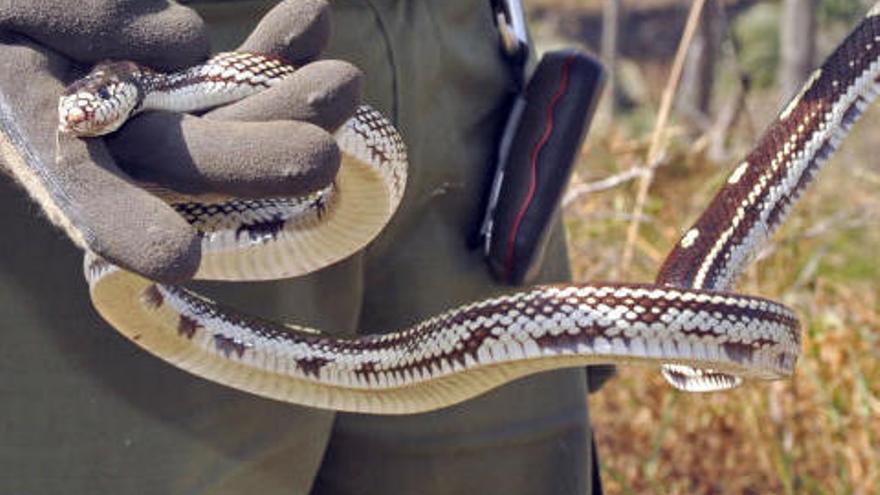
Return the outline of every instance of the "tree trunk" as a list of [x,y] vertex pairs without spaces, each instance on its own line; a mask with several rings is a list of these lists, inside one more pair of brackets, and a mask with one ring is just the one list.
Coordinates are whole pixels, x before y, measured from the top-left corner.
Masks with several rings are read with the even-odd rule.
[[711,124],[710,114],[715,76],[716,61],[719,55],[722,29],[719,7],[715,1],[709,1],[705,5],[698,28],[688,52],[685,68],[682,77],[677,107],[679,112],[685,115],[694,130],[701,132],[706,132]]
[[617,81],[618,35],[621,12],[621,0],[604,0],[602,19],[601,57],[608,71],[608,77],[605,87],[604,107],[601,112],[602,116],[609,121],[613,118],[617,104]]
[[780,57],[779,82],[782,93],[785,98],[793,97],[809,75],[813,68],[815,53],[816,19],[817,0],[784,0],[780,31]]

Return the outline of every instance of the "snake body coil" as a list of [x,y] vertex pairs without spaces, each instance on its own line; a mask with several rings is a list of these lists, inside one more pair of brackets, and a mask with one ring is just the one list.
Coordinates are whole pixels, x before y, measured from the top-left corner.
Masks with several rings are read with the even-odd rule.
[[[543,286],[462,306],[398,332],[347,340],[331,337],[318,330],[269,322],[238,314],[183,288],[154,283],[87,253],[84,267],[95,307],[110,324],[137,344],[173,364],[195,374],[251,393],[315,407],[386,414],[411,413],[449,406],[521,376],[546,370],[597,363],[665,364],[664,375],[674,386],[691,391],[731,388],[743,378],[775,379],[792,374],[800,350],[799,324],[789,309],[765,299],[726,293],[763,241],[776,229],[798,196],[877,92],[880,69],[880,20],[876,6],[828,59],[762,137],[754,150],[734,171],[707,210],[669,255],[655,284],[591,284]],[[179,211],[204,233],[204,261],[197,277],[234,280],[279,278],[304,274],[348,256],[368,243],[390,218],[402,198],[406,174],[406,154],[402,139],[382,116],[365,106],[335,134],[345,156],[338,180],[306,198],[178,204]],[[202,66],[166,76],[126,63],[98,67],[63,98],[59,106],[62,130],[96,136],[114,130],[133,112],[150,108],[192,110],[225,103],[270,86],[294,69],[262,55],[222,53]]]

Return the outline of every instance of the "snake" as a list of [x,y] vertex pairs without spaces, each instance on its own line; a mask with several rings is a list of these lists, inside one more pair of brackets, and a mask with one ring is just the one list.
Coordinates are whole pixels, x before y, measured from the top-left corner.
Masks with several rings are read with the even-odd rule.
[[[671,386],[694,392],[731,389],[745,380],[775,380],[792,376],[801,350],[800,323],[792,310],[776,302],[732,291],[738,277],[774,231],[880,89],[880,7],[878,3],[835,49],[766,129],[748,155],[734,168],[707,208],[674,246],[653,283],[577,283],[533,286],[460,306],[395,331],[342,339],[318,329],[246,315],[181,286],[154,282],[86,251],[84,270],[94,308],[110,325],[136,345],[189,373],[256,395],[317,408],[377,414],[411,414],[451,406],[518,378],[549,370],[603,363],[659,366]],[[300,197],[211,201],[177,197],[167,199],[201,233],[203,257],[196,279],[263,280],[304,275],[341,260],[369,244],[403,201],[408,161],[404,139],[385,116],[364,105],[333,134],[344,156],[338,177],[322,189]],[[131,62],[100,63],[87,76],[71,85],[59,101],[59,130],[86,138],[110,134],[136,113],[151,110],[196,111],[235,101],[278,83],[297,68],[266,54],[225,52],[200,65],[172,73],[160,73]]]

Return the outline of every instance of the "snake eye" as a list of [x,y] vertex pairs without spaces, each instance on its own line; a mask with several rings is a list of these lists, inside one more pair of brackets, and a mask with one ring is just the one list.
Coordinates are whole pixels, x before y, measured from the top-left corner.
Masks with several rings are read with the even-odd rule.
[[111,95],[109,91],[106,87],[101,87],[101,88],[97,90],[97,96],[102,99],[105,100],[110,99]]

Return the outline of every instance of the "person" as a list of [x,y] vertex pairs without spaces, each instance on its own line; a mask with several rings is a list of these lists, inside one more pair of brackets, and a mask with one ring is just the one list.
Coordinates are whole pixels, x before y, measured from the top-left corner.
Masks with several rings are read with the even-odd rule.
[[[340,159],[326,133],[354,110],[358,95],[392,119],[409,147],[410,177],[404,202],[388,227],[367,249],[342,262],[303,278],[256,284],[198,284],[209,294],[259,316],[298,322],[341,335],[392,331],[459,304],[509,290],[493,281],[480,254],[466,244],[476,222],[514,82],[499,43],[490,0],[337,0],[329,7],[323,0],[188,2],[186,7],[164,1],[128,0],[41,0],[0,4],[0,110],[18,118],[0,121],[0,147],[5,167],[74,243],[50,225],[12,180],[0,184],[3,233],[0,275],[0,318],[5,332],[0,352],[0,493],[239,493],[388,494],[423,493],[583,494],[600,492],[587,409],[587,376],[582,369],[559,370],[525,378],[453,407],[414,416],[384,417],[315,410],[255,397],[191,376],[145,353],[118,336],[92,311],[80,272],[84,245],[115,262],[161,281],[188,279],[198,262],[198,246],[191,232],[131,178],[197,193],[218,190],[247,197],[309,188]],[[168,70],[206,58],[209,37],[214,50],[232,49],[246,37],[244,47],[284,55],[303,66],[298,80],[277,90],[275,100],[247,100],[203,117],[145,114],[99,144],[56,138],[51,103],[63,86],[101,58],[132,59]],[[566,281],[569,277],[563,230],[557,223],[538,282]],[[26,169],[23,148],[43,161],[39,171]],[[263,145],[238,147],[251,139]]]

